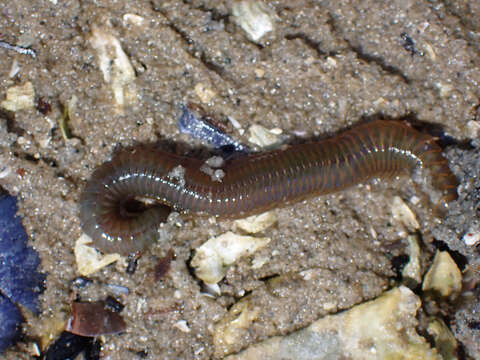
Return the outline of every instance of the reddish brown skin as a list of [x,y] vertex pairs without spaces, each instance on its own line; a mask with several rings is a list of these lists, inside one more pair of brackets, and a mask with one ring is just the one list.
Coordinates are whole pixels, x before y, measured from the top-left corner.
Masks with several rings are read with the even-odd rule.
[[[335,192],[376,177],[388,178],[410,172],[416,168],[427,168],[433,176],[431,182],[441,194],[441,200],[435,205],[439,210],[448,207],[449,202],[457,198],[457,179],[451,171],[448,162],[442,155],[442,150],[432,136],[422,133],[403,123],[392,121],[376,121],[359,125],[332,138],[315,142],[289,146],[283,149],[249,155],[226,161],[222,168],[225,174],[221,181],[216,181],[200,170],[203,161],[141,146],[131,150],[125,150],[95,170],[82,195],[80,217],[83,229],[93,240],[96,246],[104,252],[118,252],[124,254],[145,250],[157,237],[158,224],[166,219],[168,208],[157,206],[130,213],[125,210],[125,201],[130,199],[147,198],[179,211],[189,211],[236,218],[263,211],[312,196]],[[185,185],[181,185],[177,179],[168,175],[179,164],[185,169]]]
[[166,276],[170,270],[171,266],[171,263],[174,257],[174,253],[173,249],[169,249],[166,255],[158,261],[155,267],[154,271],[154,275],[155,281],[158,281]]
[[72,302],[72,316],[71,320],[67,325],[67,331],[80,336],[93,337],[101,335],[112,334],[123,332],[126,328],[126,324],[122,317],[117,313],[106,309],[104,301],[100,301],[96,302]]

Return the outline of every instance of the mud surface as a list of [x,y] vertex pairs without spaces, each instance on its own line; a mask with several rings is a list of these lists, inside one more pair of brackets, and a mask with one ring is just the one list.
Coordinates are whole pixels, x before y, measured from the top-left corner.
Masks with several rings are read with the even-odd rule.
[[[79,277],[72,248],[81,231],[77,217],[79,193],[94,168],[109,158],[116,147],[161,140],[198,144],[179,132],[177,125],[182,103],[202,103],[197,84],[213,91],[213,96],[202,106],[224,124],[231,135],[248,144],[248,133],[233,128],[226,118],[235,118],[245,131],[252,123],[307,137],[332,133],[370,117],[404,118],[450,138],[446,152],[461,183],[461,198],[441,225],[430,214],[429,197],[408,177],[390,181],[374,181],[337,194],[315,198],[277,210],[278,224],[264,233],[273,240],[259,254],[269,259],[260,269],[251,269],[252,257],[245,257],[229,270],[220,285],[222,296],[215,298],[204,295],[201,285],[188,266],[195,249],[212,236],[231,230],[233,222],[188,216],[169,245],[155,246],[140,259],[136,273],[127,275],[123,261],[90,276],[94,283],[78,291],[82,301],[96,301],[112,294],[106,284],[119,284],[131,291],[120,300],[127,306],[122,313],[128,324],[125,334],[106,336],[103,353],[115,359],[150,358],[206,359],[234,352],[270,336],[285,334],[306,326],[323,315],[336,312],[375,297],[390,287],[396,275],[392,264],[405,253],[407,229],[392,218],[390,209],[393,197],[399,195],[416,214],[424,242],[423,261],[426,269],[439,242],[460,253],[468,264],[478,267],[478,251],[461,243],[463,233],[479,220],[479,144],[472,141],[479,120],[480,68],[478,23],[480,8],[476,2],[396,1],[382,4],[372,1],[350,2],[275,1],[266,6],[276,26],[256,44],[249,40],[243,30],[232,20],[232,1],[37,1],[9,0],[0,2],[0,30],[3,41],[31,46],[37,53],[37,58],[0,48],[0,97],[4,98],[7,88],[31,81],[35,91],[35,103],[49,102],[52,111],[34,108],[0,114],[0,186],[20,198],[19,207],[33,245],[42,258],[42,268],[48,275],[41,316],[28,321],[26,345],[8,351],[7,359],[30,358],[27,344],[44,331],[45,319],[69,313],[73,279]],[[95,28],[118,39],[135,72],[126,103],[121,107],[105,80],[91,38]],[[213,343],[215,325],[228,315],[229,308],[246,297],[259,309],[258,317],[240,342],[229,347]],[[169,274],[157,282],[153,274],[154,265],[172,247],[175,255]],[[478,332],[457,330],[469,356],[478,355]],[[460,326],[468,327],[468,309],[479,308],[471,301],[462,307]],[[62,136],[60,123],[65,107],[69,107],[68,136]],[[185,333],[173,325],[185,319],[191,331]],[[134,14],[144,19],[139,24],[124,14]],[[11,78],[12,63],[17,63],[20,71]]]

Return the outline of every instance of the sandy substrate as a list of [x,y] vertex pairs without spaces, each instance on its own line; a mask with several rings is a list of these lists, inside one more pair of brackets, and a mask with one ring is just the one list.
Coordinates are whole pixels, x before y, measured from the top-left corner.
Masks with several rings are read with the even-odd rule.
[[[252,256],[245,256],[228,269],[225,279],[220,282],[221,296],[208,297],[189,265],[197,247],[211,237],[233,229],[233,222],[187,216],[169,244],[156,245],[140,259],[136,273],[127,275],[123,260],[90,276],[94,283],[76,292],[83,301],[95,301],[113,294],[107,283],[128,287],[129,294],[119,299],[127,306],[122,313],[128,325],[125,334],[106,336],[103,352],[113,359],[131,359],[144,353],[150,359],[217,359],[272,336],[286,335],[323,317],[375,298],[391,287],[396,276],[392,263],[406,254],[408,228],[391,217],[393,196],[400,196],[416,215],[422,244],[422,272],[426,271],[438,246],[459,252],[462,267],[478,268],[478,250],[461,242],[464,234],[479,225],[479,142],[470,142],[479,136],[480,57],[479,6],[476,2],[393,1],[382,4],[373,1],[347,2],[275,1],[264,8],[274,28],[255,43],[235,21],[232,1],[39,1],[9,0],[0,2],[0,33],[4,41],[34,48],[38,58],[0,49],[0,100],[5,100],[7,89],[32,83],[34,103],[0,113],[0,186],[20,198],[19,207],[34,247],[42,257],[42,270],[48,274],[41,315],[28,321],[26,345],[10,349],[7,359],[31,358],[25,349],[39,337],[46,319],[68,317],[73,280],[79,276],[72,248],[81,234],[77,213],[79,194],[94,168],[110,158],[116,147],[165,139],[194,146],[199,144],[177,130],[182,103],[198,103],[225,125],[228,134],[248,144],[248,128],[255,123],[305,137],[330,134],[370,117],[407,118],[410,122],[433,125],[433,133],[448,135],[446,153],[461,183],[459,200],[440,224],[430,214],[429,198],[409,176],[393,181],[375,181],[341,192],[275,210],[278,222],[261,234],[272,240],[254,256],[266,259],[262,267],[252,269]],[[229,309],[246,299],[259,310],[244,335],[233,344],[217,343],[215,327],[230,316]],[[479,306],[471,297],[443,313],[462,343],[464,355],[479,356],[478,330],[469,330],[469,313]],[[169,274],[157,282],[152,274],[156,262],[172,247],[175,255]],[[49,103],[52,111],[38,110],[39,102]],[[68,122],[61,131],[65,108],[69,110]],[[233,127],[228,118],[236,119],[241,128]],[[184,319],[189,330],[177,326]]]

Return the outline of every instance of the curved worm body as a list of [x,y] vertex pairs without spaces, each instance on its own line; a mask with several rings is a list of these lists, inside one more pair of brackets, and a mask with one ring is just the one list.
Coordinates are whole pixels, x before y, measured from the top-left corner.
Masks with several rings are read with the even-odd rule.
[[390,177],[420,168],[428,168],[432,176],[432,185],[442,193],[437,207],[447,207],[448,202],[457,198],[457,181],[434,138],[399,122],[389,121],[376,121],[355,127],[332,138],[316,142],[289,146],[285,148],[264,153],[253,154],[226,161],[221,167],[224,177],[216,180],[202,170],[203,161],[145,147],[122,151],[110,161],[96,169],[86,187],[81,199],[80,217],[83,229],[93,240],[97,248],[105,252],[118,252],[124,254],[143,250],[158,237],[158,224],[166,219],[165,207],[153,206],[140,211],[127,212],[125,203],[133,199],[149,199],[180,211],[185,210],[229,217],[239,217],[262,211],[310,196],[335,192],[375,177]]

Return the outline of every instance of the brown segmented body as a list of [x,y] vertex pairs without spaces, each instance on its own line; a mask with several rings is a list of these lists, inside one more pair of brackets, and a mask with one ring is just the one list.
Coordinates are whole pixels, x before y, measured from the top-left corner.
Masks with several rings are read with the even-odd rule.
[[[448,202],[457,198],[457,179],[451,171],[441,149],[432,136],[419,132],[405,124],[392,121],[376,121],[359,125],[332,138],[316,142],[289,146],[284,149],[250,155],[226,161],[222,167],[225,174],[221,182],[212,180],[211,176],[200,170],[203,161],[145,147],[122,151],[110,161],[96,169],[81,198],[80,218],[84,231],[92,238],[99,249],[106,252],[118,252],[124,254],[143,250],[158,237],[158,224],[166,218],[165,207],[151,207],[139,212],[129,213],[124,210],[126,200],[139,198],[150,199],[178,210],[204,213],[229,217],[239,217],[263,211],[311,196],[335,192],[375,177],[388,178],[419,168],[428,168],[432,175],[432,183],[441,193],[441,199],[436,206],[442,208],[448,206]],[[184,184],[179,183],[179,178],[172,175],[172,170],[180,165],[185,169]]]

